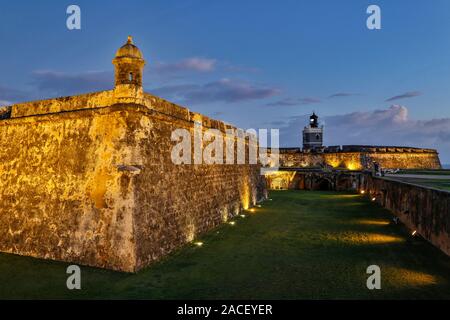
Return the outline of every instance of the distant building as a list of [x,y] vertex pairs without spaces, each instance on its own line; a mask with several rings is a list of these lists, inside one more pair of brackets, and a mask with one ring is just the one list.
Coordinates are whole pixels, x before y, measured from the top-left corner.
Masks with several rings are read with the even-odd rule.
[[308,126],[304,127],[303,132],[303,150],[309,150],[314,151],[322,148],[323,142],[323,126],[319,127],[318,117],[314,112],[310,117],[310,122]]

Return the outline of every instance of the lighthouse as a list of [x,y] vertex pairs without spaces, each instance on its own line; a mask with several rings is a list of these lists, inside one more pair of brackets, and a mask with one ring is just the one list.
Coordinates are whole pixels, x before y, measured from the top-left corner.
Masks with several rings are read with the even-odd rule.
[[323,126],[319,126],[318,116],[314,112],[310,117],[310,121],[308,125],[304,127],[303,132],[303,150],[314,151],[322,147],[323,143]]

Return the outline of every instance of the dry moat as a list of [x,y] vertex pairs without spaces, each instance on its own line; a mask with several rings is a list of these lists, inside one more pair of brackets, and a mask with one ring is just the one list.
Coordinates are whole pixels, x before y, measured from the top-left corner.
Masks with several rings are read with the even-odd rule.
[[[363,299],[384,298],[402,299],[413,298],[435,299],[450,298],[450,258],[424,240],[412,237],[401,225],[392,224],[393,215],[363,196],[351,193],[304,191],[271,191],[270,198],[255,209],[233,219],[234,223],[221,225],[198,240],[204,245],[189,244],[157,263],[135,274],[130,274],[82,266],[82,290],[69,291],[66,287],[66,268],[69,264],[0,253],[0,298],[141,298],[145,299],[176,298],[281,298],[359,298]],[[368,290],[366,286],[366,267],[375,263],[381,267],[381,290]]]

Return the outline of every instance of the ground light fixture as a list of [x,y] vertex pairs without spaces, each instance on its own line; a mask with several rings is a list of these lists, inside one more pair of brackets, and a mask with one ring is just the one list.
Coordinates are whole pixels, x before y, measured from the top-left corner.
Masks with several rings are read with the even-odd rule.
[[233,226],[237,223],[234,221],[230,221],[229,224]]
[[194,241],[194,245],[196,245],[198,247],[202,247],[203,246],[203,242],[199,241],[195,242]]
[[417,230],[415,230],[410,234],[414,237],[417,233]]
[[376,199],[376,197],[374,197],[370,200],[375,201]]
[[360,192],[361,194],[365,194],[365,190],[361,190]]

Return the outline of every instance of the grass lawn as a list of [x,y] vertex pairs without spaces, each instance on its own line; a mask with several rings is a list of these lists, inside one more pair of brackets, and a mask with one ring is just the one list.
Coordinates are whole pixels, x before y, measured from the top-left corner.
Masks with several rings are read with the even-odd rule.
[[[78,298],[211,299],[229,298],[234,299],[297,299],[301,298],[312,299],[373,299],[386,298],[401,299],[418,298],[433,299],[450,298],[450,258],[446,256],[423,240],[410,238],[409,233],[400,226],[388,224],[391,216],[388,212],[358,195],[328,192],[279,191],[271,193],[272,201],[267,201],[253,213],[248,213],[245,218],[237,217],[235,225],[226,224],[201,237],[202,247],[188,245],[156,264],[136,274],[126,274],[82,266],[82,291],[68,291],[65,285],[67,264],[5,254],[0,254],[0,298]],[[366,268],[373,263],[381,267],[381,290],[367,290],[366,285]]]
[[418,179],[414,180],[405,180],[408,182],[431,187],[438,189],[450,191],[450,178],[449,180],[429,179]]
[[422,169],[424,170],[418,169],[402,169],[396,174],[411,174],[430,175],[449,175],[450,177],[450,170],[448,169]]
[[449,179],[434,179],[430,177],[429,179],[417,178],[405,178],[400,175],[393,177],[388,177],[398,180],[406,182],[424,186],[426,187],[430,187],[438,189],[450,191],[450,177],[449,175]]

